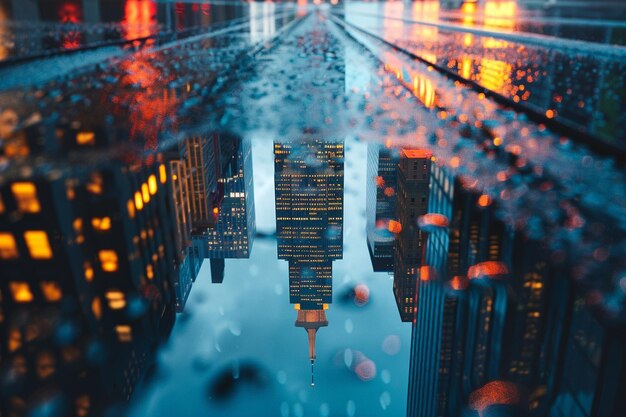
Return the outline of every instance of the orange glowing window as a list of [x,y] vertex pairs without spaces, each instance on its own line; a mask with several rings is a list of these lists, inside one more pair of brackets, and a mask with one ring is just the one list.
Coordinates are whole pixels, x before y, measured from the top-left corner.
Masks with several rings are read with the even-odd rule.
[[93,174],[89,182],[86,187],[86,188],[90,193],[95,194],[97,195],[102,194],[103,188],[103,179],[101,175],[99,174]]
[[146,203],[150,202],[150,195],[148,185],[145,183],[143,183],[141,187],[142,198],[143,198],[144,203]]
[[43,352],[38,355],[36,363],[36,371],[39,378],[43,379],[48,377],[53,374],[54,374],[55,370],[55,360],[53,355],[47,352]]
[[131,327],[127,325],[119,325],[115,327],[115,328],[119,342],[131,342],[132,340],[132,334]]
[[220,213],[219,212],[219,208],[218,207],[214,207],[213,209],[213,213],[216,214]]
[[41,289],[45,299],[50,302],[56,302],[62,299],[62,291],[58,283],[53,281],[42,281],[40,284]]
[[84,276],[86,281],[88,282],[92,282],[94,275],[94,271],[92,267],[90,262],[85,262],[83,266],[84,272]]
[[111,229],[111,218],[109,217],[104,217],[102,218],[93,218],[92,221],[92,225],[94,229],[95,230],[101,232],[107,231]]
[[15,328],[10,330],[9,335],[9,352],[13,352],[19,349],[22,345],[22,336],[21,332],[17,329],[16,330]]
[[166,183],[167,179],[167,175],[166,168],[164,164],[161,164],[159,167],[159,178],[161,183],[164,184]]
[[99,250],[99,258],[101,265],[103,271],[108,272],[113,272],[117,271],[118,267],[118,256],[114,250]]
[[12,184],[11,189],[16,201],[19,210],[23,212],[34,213],[40,213],[41,207],[37,197],[36,187],[33,183],[27,182],[17,182]]
[[127,208],[128,214],[131,219],[134,219],[136,213],[135,208],[135,206],[132,200],[129,200],[127,203]]
[[94,145],[95,143],[95,136],[94,132],[79,132],[76,136],[76,141],[78,145]]
[[154,274],[152,265],[148,264],[146,267],[146,274],[148,279],[152,279],[154,278]]
[[4,213],[5,209],[3,203],[1,195],[0,197],[0,214]]
[[10,282],[9,284],[10,290],[13,296],[14,301],[17,303],[27,303],[33,301],[33,295],[27,282]]
[[0,233],[0,259],[14,259],[19,257],[19,255],[14,237],[11,233]]
[[93,299],[91,306],[92,311],[96,319],[100,319],[102,315],[102,307],[100,298],[97,297]]
[[144,205],[141,194],[138,190],[136,193],[135,191],[134,198],[135,206],[137,210],[142,210],[142,209]]
[[123,309],[126,305],[125,294],[120,291],[115,290],[111,290],[106,293],[106,297],[108,301],[110,309],[116,310]]
[[148,179],[148,188],[151,195],[155,195],[157,193],[158,187],[157,180],[155,175],[150,175],[150,176]]
[[28,231],[24,233],[24,237],[31,256],[34,259],[48,259],[52,258],[52,251],[49,242],[47,234],[45,231]]
[[73,227],[76,233],[76,242],[80,244],[84,242],[83,229],[83,222],[81,218],[76,218],[73,222]]

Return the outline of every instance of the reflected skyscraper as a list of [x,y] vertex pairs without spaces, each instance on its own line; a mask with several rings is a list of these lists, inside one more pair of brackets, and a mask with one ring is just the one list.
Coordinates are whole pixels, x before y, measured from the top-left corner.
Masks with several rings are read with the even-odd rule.
[[[62,149],[57,155],[63,163],[54,167],[55,175],[36,169],[25,175],[17,171],[0,184],[0,328],[0,357],[2,364],[1,410],[9,415],[25,415],[35,409],[67,410],[67,415],[100,415],[107,405],[128,400],[153,357],[157,343],[169,334],[174,320],[174,302],[173,285],[178,279],[175,242],[174,212],[170,196],[171,178],[161,155],[155,155],[151,160],[107,158],[90,159],[93,149],[102,149],[116,138],[105,129],[85,123],[78,129],[71,125],[59,124],[53,127],[53,136],[46,126],[37,125],[17,134],[24,139],[21,143],[31,155],[41,155],[43,150]],[[73,165],[64,159],[64,152],[81,155]]]
[[426,213],[428,205],[431,160],[432,154],[426,150],[410,149],[402,149],[397,167],[397,192],[396,221],[390,223],[389,230],[397,234],[394,245],[394,294],[401,319],[405,322],[411,322],[414,317],[414,304],[417,273],[422,261],[423,253],[423,234],[417,226],[417,218]]
[[412,416],[583,416],[618,415],[624,407],[624,348],[623,327],[615,326],[591,307],[563,268],[555,265],[545,244],[502,222],[496,217],[496,203],[488,196],[471,189],[461,180],[452,181],[448,175],[438,173],[439,167],[432,168],[429,213],[419,219],[420,229],[427,235],[423,263],[417,272],[416,315],[412,338],[407,415]]
[[368,249],[374,271],[379,272],[386,271],[393,272],[393,257],[394,235],[389,230],[389,222],[396,216],[396,198],[398,151],[394,149],[390,149],[377,142],[370,142],[367,146],[366,214],[367,218],[366,228]]
[[332,261],[342,258],[343,244],[343,194],[344,172],[344,142],[332,142],[313,139],[305,139],[301,141],[274,143],[275,167],[275,193],[278,258],[289,261],[289,285],[290,301],[298,312],[295,325],[303,328],[307,331],[309,342],[309,355],[312,365],[315,359],[315,336],[318,329],[328,324],[325,312],[332,301]]
[[216,165],[223,167],[217,181],[218,192],[213,205],[213,214],[215,226],[206,229],[207,246],[206,257],[212,259],[237,258],[249,258],[256,229],[251,143],[249,138],[245,139],[220,135],[221,159]]
[[212,281],[218,283],[223,281],[224,259],[231,258],[248,258],[256,229],[254,203],[252,160],[250,140],[226,134],[214,134],[192,137],[180,142],[178,152],[173,153],[170,162],[172,172],[173,192],[179,238],[178,243],[183,267],[177,288],[177,303],[179,311],[183,309],[192,284],[198,273],[203,260],[207,258],[212,260]]

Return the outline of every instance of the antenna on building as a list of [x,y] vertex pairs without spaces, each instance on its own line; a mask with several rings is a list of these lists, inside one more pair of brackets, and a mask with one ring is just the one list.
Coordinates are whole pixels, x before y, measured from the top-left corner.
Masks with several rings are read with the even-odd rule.
[[311,385],[312,387],[315,386],[314,377],[314,359],[311,359]]

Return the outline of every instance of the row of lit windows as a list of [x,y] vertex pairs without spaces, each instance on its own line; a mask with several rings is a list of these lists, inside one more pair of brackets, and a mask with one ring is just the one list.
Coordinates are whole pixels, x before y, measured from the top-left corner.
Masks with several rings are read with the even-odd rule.
[[[26,231],[23,236],[32,259],[52,259],[52,252],[46,231],[37,230],[32,231]],[[0,259],[15,259],[19,258],[19,253],[14,235],[8,232],[0,232]]]
[[[28,303],[33,302],[34,296],[28,283],[19,281],[9,282],[9,288],[14,301],[17,303]],[[41,292],[47,302],[56,302],[62,299],[63,293],[58,283],[53,281],[40,281],[40,286]]]
[[[39,213],[41,210],[41,206],[38,200],[36,186],[30,182],[16,182],[11,185],[11,191],[15,200],[18,210],[24,213]],[[5,212],[5,207],[0,197],[0,214]]]

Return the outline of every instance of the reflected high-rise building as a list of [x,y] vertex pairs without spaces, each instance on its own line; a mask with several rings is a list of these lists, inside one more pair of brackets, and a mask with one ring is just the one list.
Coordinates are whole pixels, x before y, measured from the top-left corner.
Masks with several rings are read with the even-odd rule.
[[464,181],[439,173],[439,167],[432,166],[429,214],[419,217],[418,224],[425,236],[423,261],[416,273],[415,318],[412,337],[407,416],[464,416],[489,415],[562,417],[572,415],[589,416],[618,414],[623,409],[624,349],[623,327],[596,311],[570,277],[566,265],[555,263],[545,243],[505,224],[496,217],[497,203],[488,196],[468,187]]
[[332,301],[332,261],[342,258],[343,244],[343,195],[344,173],[344,143],[310,139],[292,142],[274,143],[275,165],[275,193],[278,258],[289,261],[289,287],[290,301],[298,312],[296,326],[302,327],[307,331],[309,339],[309,354],[312,365],[315,359],[315,336],[318,329],[328,324],[325,312]]
[[245,139],[220,135],[221,149],[229,150],[226,155],[222,154],[222,160],[218,163],[222,167],[221,174],[217,181],[218,195],[212,210],[216,226],[206,229],[207,247],[206,257],[212,259],[237,258],[249,258],[256,229],[251,142],[249,138]]
[[366,228],[368,249],[374,272],[393,272],[393,249],[395,237],[389,230],[389,222],[396,216],[396,199],[398,152],[396,149],[390,149],[377,142],[368,143],[366,195]]
[[[100,415],[107,405],[128,400],[151,361],[158,342],[169,334],[174,320],[174,302],[173,285],[178,278],[175,242],[174,211],[170,199],[171,176],[161,155],[156,155],[148,161],[142,159],[107,157],[92,158],[94,149],[102,151],[116,138],[100,125],[94,126],[86,122],[78,129],[71,124],[35,125],[14,134],[29,155],[44,157],[44,150],[61,160],[59,165],[50,158],[50,168],[30,170],[27,175],[18,168],[0,184],[0,299],[0,357],[2,368],[0,395],[1,409],[9,415],[25,415],[35,409],[66,410],[63,415]],[[79,156],[72,164],[64,158],[65,152]],[[15,160],[16,169],[22,161]]]
[[183,309],[192,284],[198,273],[203,260],[207,258],[212,260],[212,282],[222,282],[224,269],[223,260],[229,258],[248,258],[256,230],[254,200],[251,145],[249,140],[226,134],[215,134],[192,137],[182,141],[170,161],[173,179],[173,195],[176,209],[180,251],[185,268],[181,269],[181,277],[177,292],[179,311]]
[[407,322],[413,321],[414,315],[414,303],[417,273],[422,261],[423,253],[423,234],[417,226],[417,218],[426,213],[428,205],[431,159],[432,155],[429,151],[414,149],[402,149],[397,167],[397,200],[396,213],[397,221],[390,222],[389,230],[397,234],[394,245],[394,294],[399,313],[402,321]]

